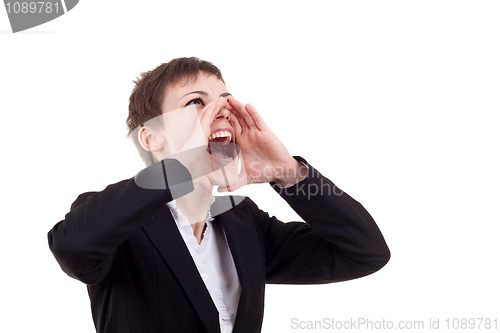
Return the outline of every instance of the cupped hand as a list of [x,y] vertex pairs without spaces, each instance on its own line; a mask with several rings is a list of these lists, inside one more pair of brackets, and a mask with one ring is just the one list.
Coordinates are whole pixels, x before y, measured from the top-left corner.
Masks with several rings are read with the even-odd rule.
[[188,169],[191,174],[194,185],[202,182],[206,183],[205,175],[211,173],[217,169],[213,164],[207,151],[208,142],[208,138],[211,132],[210,126],[218,112],[228,104],[227,98],[221,98],[208,103],[200,112],[193,107],[188,107],[164,113],[165,134],[167,145],[170,149],[168,158],[173,158],[178,160]]
[[301,164],[292,157],[285,146],[269,128],[255,108],[249,104],[244,105],[232,97],[229,100],[229,104],[225,106],[235,117],[232,117],[231,123],[235,131],[235,143],[239,146],[242,162],[242,168],[237,183],[233,184],[229,187],[219,187],[218,192],[233,191],[247,184],[257,183],[276,182],[281,185],[285,185],[290,182],[294,182],[299,180],[304,177],[294,177],[301,168]]

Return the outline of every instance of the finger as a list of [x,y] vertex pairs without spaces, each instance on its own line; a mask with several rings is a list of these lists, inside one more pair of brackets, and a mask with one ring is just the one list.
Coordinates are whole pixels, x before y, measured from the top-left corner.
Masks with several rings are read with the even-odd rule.
[[209,103],[200,113],[200,119],[208,119],[211,121],[213,121],[214,116],[224,107],[228,104],[227,99],[220,97],[220,98]]
[[238,118],[235,112],[231,112],[231,116],[229,121],[233,128],[235,132],[235,139],[241,136],[243,130]]
[[218,112],[223,107],[228,103],[227,100],[222,97],[218,99],[214,100],[206,105],[200,112],[199,114],[200,118],[203,118],[211,114],[216,111]]
[[233,97],[229,98],[229,102],[234,108],[238,117],[238,119],[243,127],[249,127],[247,128],[254,126],[254,123],[250,115],[243,104],[238,101]]
[[234,107],[230,104],[229,99],[230,98],[225,99],[227,100],[227,103],[225,107],[223,107],[232,112],[236,112],[235,111]]
[[232,97],[230,98],[228,98],[228,106],[230,107],[230,111],[231,111],[235,120],[238,124],[242,131],[243,129],[244,128],[248,128],[248,126],[244,120],[242,116],[240,116],[238,111],[236,109],[233,104],[237,103],[237,101]]
[[229,100],[230,105],[234,108],[235,112],[241,123],[243,127],[249,127],[253,126],[253,122],[247,110],[246,110],[244,105],[233,97],[232,96]]
[[217,100],[211,102],[199,113],[200,122],[203,128],[208,140],[208,137],[210,134],[209,126],[211,125],[215,117],[220,110],[226,106],[228,102],[225,98],[222,97]]
[[257,111],[251,104],[247,104],[246,107],[246,109],[253,120],[257,128],[262,131],[262,130],[266,130],[268,129],[267,125],[264,121],[263,119]]
[[234,108],[229,102],[229,99],[226,98],[227,103],[226,104],[222,109],[226,109],[230,114],[229,121],[235,130],[235,134],[237,133],[241,134],[241,126],[238,120],[237,116],[237,112]]

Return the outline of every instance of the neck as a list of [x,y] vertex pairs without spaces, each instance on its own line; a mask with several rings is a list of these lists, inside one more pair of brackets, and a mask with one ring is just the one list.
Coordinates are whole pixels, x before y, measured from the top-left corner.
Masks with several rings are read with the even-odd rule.
[[193,233],[199,243],[201,243],[208,213],[213,195],[212,196],[211,186],[209,190],[206,186],[196,185],[194,191],[176,200],[176,204],[183,214],[188,220],[193,230]]

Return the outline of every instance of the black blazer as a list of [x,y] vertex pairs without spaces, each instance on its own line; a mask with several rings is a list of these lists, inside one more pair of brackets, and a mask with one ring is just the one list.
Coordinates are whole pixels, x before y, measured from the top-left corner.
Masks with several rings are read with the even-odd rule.
[[[148,190],[138,187],[133,178],[109,186],[101,192],[84,193],[74,202],[69,213],[48,234],[49,246],[64,272],[87,284],[95,326],[98,333],[220,332],[218,313],[165,203],[173,199],[169,188],[162,190]],[[222,223],[235,264],[242,289],[233,333],[260,332],[264,314],[264,292],[266,283],[312,284],[334,282],[352,279],[371,274],[385,265],[389,259],[390,252],[377,226],[367,211],[356,201],[346,194],[311,195],[316,190],[336,187],[310,165],[308,176],[301,182],[287,189],[274,188],[306,222],[284,223],[262,211],[248,198],[226,196],[218,198],[210,209],[219,210],[235,202],[240,202],[235,207],[215,217],[213,223]],[[189,172],[175,160],[165,160],[166,170],[181,170],[186,179],[190,179]],[[186,194],[193,189],[192,181],[183,190]]]

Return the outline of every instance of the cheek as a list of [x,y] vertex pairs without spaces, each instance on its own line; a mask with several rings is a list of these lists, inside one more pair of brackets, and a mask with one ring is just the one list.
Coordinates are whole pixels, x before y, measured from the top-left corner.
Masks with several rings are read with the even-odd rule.
[[198,142],[204,142],[205,138],[205,134],[202,132],[196,132],[195,129],[200,126],[198,111],[195,106],[190,106],[188,107],[174,110],[167,112],[162,115],[163,127],[162,135],[163,134],[172,154],[175,154],[181,151],[181,149],[192,136],[195,135]]

